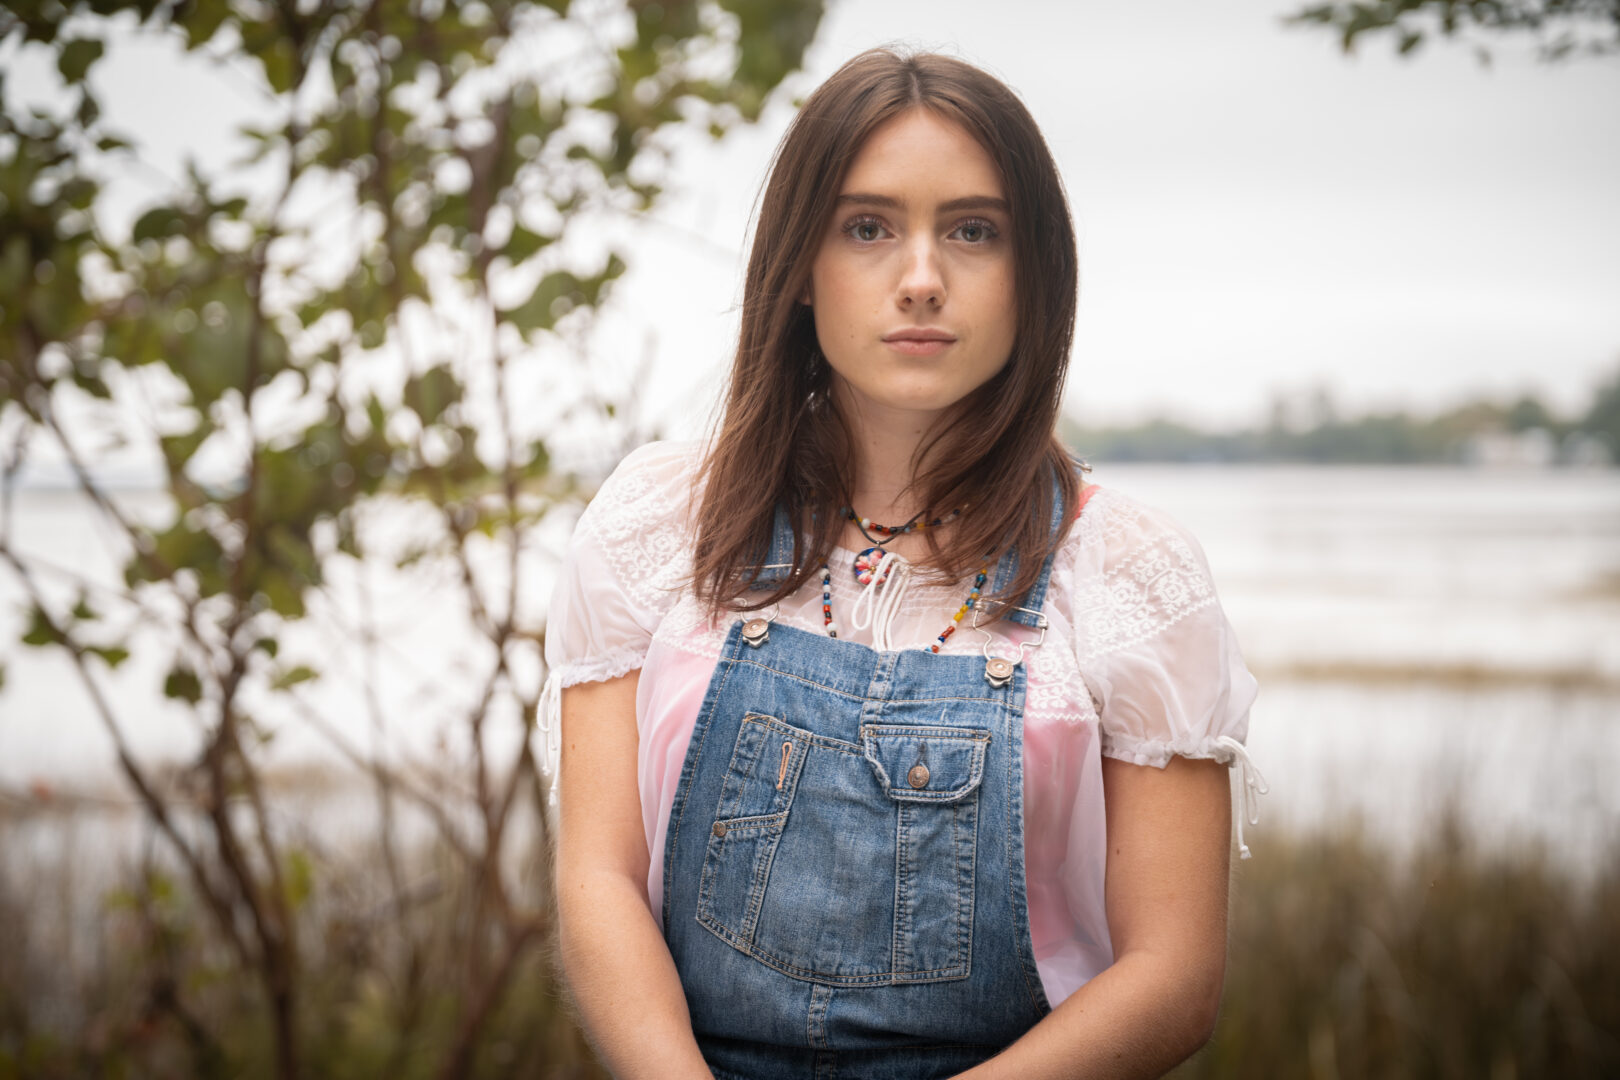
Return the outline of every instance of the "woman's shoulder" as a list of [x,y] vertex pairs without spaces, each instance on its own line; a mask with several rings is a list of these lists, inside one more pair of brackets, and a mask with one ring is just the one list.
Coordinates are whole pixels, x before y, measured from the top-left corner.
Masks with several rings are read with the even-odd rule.
[[596,492],[576,525],[573,545],[579,560],[607,568],[628,596],[647,610],[664,610],[684,583],[690,571],[692,511],[699,493],[697,479],[701,462],[700,443],[661,441],[639,446],[624,457]]
[[581,527],[600,529],[611,526],[615,532],[624,529],[641,529],[661,525],[670,526],[685,522],[695,493],[695,482],[701,461],[701,444],[687,441],[655,441],[638,446],[625,455],[599,487],[589,503],[581,520]]
[[614,468],[599,489],[597,499],[606,494],[618,496],[648,494],[659,489],[688,490],[701,463],[702,443],[689,440],[657,440],[640,445],[629,451]]
[[1219,604],[1206,557],[1193,533],[1170,513],[1110,486],[1096,485],[1060,549],[1058,567],[1071,609],[1077,617],[1080,654],[1109,651],[1158,634],[1198,611]]
[[1084,556],[1092,561],[1113,561],[1144,545],[1198,546],[1191,531],[1170,513],[1113,486],[1087,483],[1082,492],[1081,509],[1064,541],[1063,550],[1072,557]]

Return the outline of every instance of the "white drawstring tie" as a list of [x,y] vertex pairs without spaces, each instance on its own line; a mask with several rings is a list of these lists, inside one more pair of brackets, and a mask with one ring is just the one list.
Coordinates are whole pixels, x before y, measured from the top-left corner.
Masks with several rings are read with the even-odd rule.
[[1233,817],[1241,859],[1249,859],[1252,855],[1243,838],[1244,819],[1251,825],[1258,825],[1258,798],[1270,791],[1263,776],[1253,762],[1243,744],[1230,736],[1222,735],[1217,738],[1212,756],[1215,761],[1238,767],[1240,782],[1237,801],[1233,807]]
[[890,651],[892,622],[899,608],[912,575],[912,564],[897,552],[885,551],[853,607],[850,617],[851,625],[857,629],[872,628],[872,647],[878,651]]
[[547,783],[549,811],[554,815],[558,809],[559,768],[561,751],[560,738],[560,721],[561,685],[557,672],[550,673],[544,684],[537,711],[541,750],[539,765],[541,774]]

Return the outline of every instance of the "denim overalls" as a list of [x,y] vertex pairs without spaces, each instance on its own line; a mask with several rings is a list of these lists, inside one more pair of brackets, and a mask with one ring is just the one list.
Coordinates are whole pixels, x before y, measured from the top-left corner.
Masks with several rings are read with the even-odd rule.
[[[1025,889],[1022,754],[1025,666],[988,663],[984,655],[937,655],[923,649],[886,652],[759,619],[732,625],[696,721],[671,810],[664,860],[664,932],[684,988],[699,1048],[720,1080],[928,1080],[949,1077],[992,1056],[1050,1012],[1033,956]],[[771,549],[754,587],[776,585],[792,566],[794,530],[779,511]],[[1051,570],[1049,555],[1033,588],[1005,619],[1037,628]],[[998,564],[993,583],[1009,581],[1018,559],[1011,551]],[[1053,531],[1062,521],[1061,499],[1054,499]]]

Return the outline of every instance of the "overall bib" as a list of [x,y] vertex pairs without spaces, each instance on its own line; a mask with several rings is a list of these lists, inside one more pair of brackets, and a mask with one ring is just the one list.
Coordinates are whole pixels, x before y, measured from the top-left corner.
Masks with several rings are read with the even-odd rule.
[[[746,635],[741,619],[730,628],[695,725],[673,801],[665,848],[663,922],[702,1054],[720,1080],[932,1080],[956,1074],[994,1055],[1050,1012],[1033,956],[1025,889],[1022,752],[1026,669],[1002,664],[990,680],[984,655],[938,655],[922,649],[885,652],[789,627],[753,621]],[[792,564],[794,531],[780,512],[769,556],[754,587],[776,584]],[[1037,628],[1053,561],[1048,556],[1034,587],[1004,618]],[[1016,573],[1017,554],[1010,551],[996,567],[998,585]],[[1058,529],[1064,511],[1058,498],[1051,527]]]

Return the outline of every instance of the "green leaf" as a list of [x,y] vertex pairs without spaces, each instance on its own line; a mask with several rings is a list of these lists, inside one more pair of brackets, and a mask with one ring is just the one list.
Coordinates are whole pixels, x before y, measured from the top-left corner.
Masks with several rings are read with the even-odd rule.
[[131,655],[128,650],[120,646],[87,646],[85,651],[100,657],[110,668],[116,668]]
[[580,280],[571,272],[558,270],[543,276],[528,299],[513,308],[502,310],[499,315],[526,335],[534,330],[551,328],[567,306],[569,310],[582,294]]
[[290,669],[278,673],[272,680],[272,689],[279,690],[286,690],[301,683],[319,678],[319,673],[306,665],[298,665]]
[[228,0],[195,0],[188,6],[186,15],[180,25],[187,35],[186,47],[188,51],[196,49],[210,41],[223,23],[233,16]]
[[89,605],[85,594],[81,591],[71,612],[74,619],[81,621],[91,621],[100,617]]
[[132,233],[132,241],[137,244],[149,239],[160,240],[185,233],[187,221],[184,215],[172,206],[159,206],[147,211],[137,220]]
[[203,419],[193,431],[185,434],[160,436],[160,446],[169,467],[177,472],[183,469],[202,444],[213,433],[212,425]]
[[514,225],[511,235],[501,252],[515,265],[523,262],[553,242],[555,237],[544,236],[520,225]]
[[279,651],[279,644],[278,639],[266,636],[255,641],[252,647],[265,652],[270,658],[275,658]]
[[312,862],[306,852],[299,850],[292,850],[287,853],[283,878],[289,907],[295,910],[303,906],[313,892],[314,876]]
[[104,48],[101,41],[93,39],[78,39],[67,42],[63,45],[58,57],[58,68],[64,80],[71,85],[82,81],[91,65],[102,56]]
[[75,119],[80,127],[86,129],[92,127],[100,116],[100,107],[94,96],[90,93],[87,86],[81,90],[79,102],[75,115]]
[[447,367],[433,367],[408,381],[405,390],[405,401],[419,416],[424,426],[430,425],[437,421],[450,406],[458,404],[463,398],[462,387]]
[[177,663],[166,676],[163,688],[163,692],[166,697],[185,701],[194,705],[202,699],[202,688],[200,680],[195,671],[182,663]]
[[42,647],[61,643],[62,639],[42,610],[37,606],[32,606],[29,613],[29,628],[21,638],[22,643],[36,647]]

